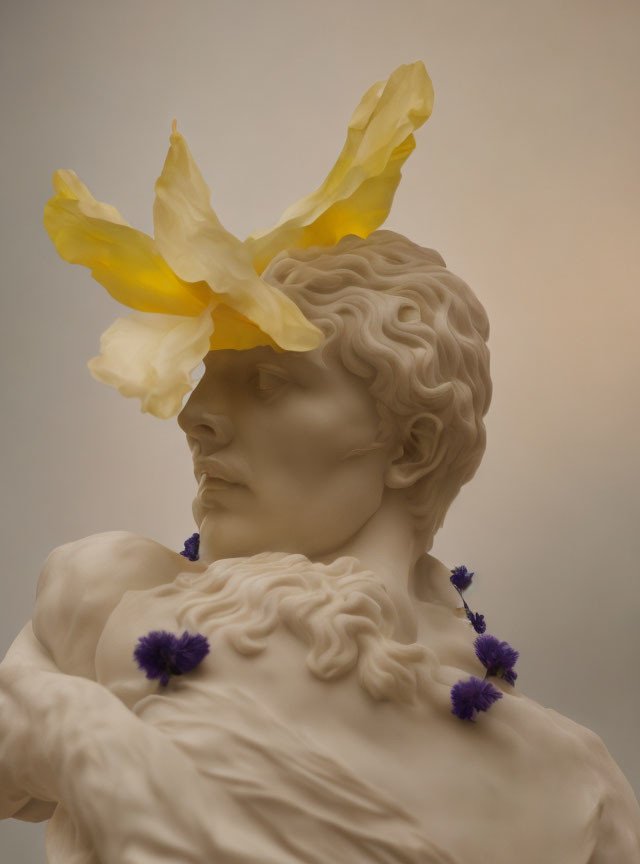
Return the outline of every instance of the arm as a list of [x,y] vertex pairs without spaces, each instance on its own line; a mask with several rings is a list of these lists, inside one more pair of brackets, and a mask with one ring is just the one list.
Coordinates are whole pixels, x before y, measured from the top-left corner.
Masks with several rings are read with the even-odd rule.
[[[202,790],[200,777],[193,763],[161,732],[145,724],[99,684],[52,669],[50,661],[40,656],[37,667],[31,664],[41,652],[28,629],[24,630],[10,660],[1,670],[2,734],[0,749],[3,789],[12,807],[21,806],[26,797],[59,802],[70,815],[79,833],[98,852],[101,864],[138,864],[142,860],[162,864],[203,864],[204,860],[248,864],[260,859],[253,839],[242,837],[242,828],[250,832],[249,820],[226,795],[223,788]],[[228,821],[241,829],[236,837],[223,828]],[[277,858],[265,857],[269,864],[276,864]]]
[[180,571],[202,568],[160,544],[128,532],[115,531],[92,536],[57,548],[47,557],[39,579],[33,621],[33,632],[60,671],[95,680],[95,659],[96,647],[108,618],[127,590],[144,590],[171,582]]
[[12,768],[14,762],[24,758],[24,754],[17,754],[11,733],[23,728],[24,719],[20,712],[16,711],[10,696],[5,692],[4,679],[12,667],[27,664],[31,661],[43,669],[55,670],[54,665],[35,638],[30,622],[23,629],[15,640],[0,667],[0,818],[14,817],[28,821],[40,821],[50,818],[55,808],[55,802],[32,798],[21,784],[16,781]]
[[[138,588],[172,578],[185,560],[176,561],[170,551],[129,534],[117,533],[87,539],[55,550],[45,564],[39,584],[34,623],[23,628],[0,667],[0,816],[47,818],[54,802],[60,802],[100,854],[103,864],[137,864],[144,852],[157,846],[158,825],[164,840],[152,860],[200,863],[220,854],[220,846],[214,844],[209,806],[217,803],[198,795],[200,779],[195,768],[163,734],[143,723],[104,687],[92,681],[94,649],[106,620],[127,587]],[[182,808],[176,809],[173,788],[188,790]]]
[[183,558],[155,543],[127,532],[108,532],[56,548],[45,561],[39,581],[34,619],[19,634],[0,666],[0,731],[3,743],[0,747],[3,769],[0,791],[0,819],[12,816],[29,821],[40,821],[50,817],[55,806],[52,802],[33,799],[23,787],[9,781],[12,775],[17,782],[17,775],[9,766],[33,760],[33,756],[20,752],[20,747],[8,747],[11,730],[41,729],[44,717],[28,718],[22,711],[22,700],[28,699],[24,685],[18,694],[17,683],[21,677],[37,688],[38,672],[58,673],[64,672],[93,679],[95,649],[106,620],[127,588],[144,588],[162,581],[170,581],[178,570],[192,566]]

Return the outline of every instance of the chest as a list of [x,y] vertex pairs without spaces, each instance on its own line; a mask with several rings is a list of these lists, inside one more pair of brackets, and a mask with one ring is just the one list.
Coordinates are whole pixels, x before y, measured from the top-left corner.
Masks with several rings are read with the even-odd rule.
[[[188,596],[157,592],[128,592],[110,617],[97,647],[96,658],[97,679],[130,707],[179,740],[183,735],[194,758],[203,766],[224,748],[224,737],[232,726],[255,723],[250,736],[265,748],[280,746],[284,753],[304,747],[333,762],[386,799],[402,807],[428,831],[431,838],[469,862],[479,860],[535,862],[543,861],[583,864],[587,860],[581,828],[590,801],[577,799],[575,792],[577,778],[572,766],[553,765],[553,753],[541,748],[537,735],[522,736],[523,727],[535,728],[535,720],[505,698],[490,723],[465,724],[452,717],[445,698],[449,685],[432,681],[433,697],[413,707],[375,701],[359,687],[357,669],[335,681],[320,681],[311,674],[305,662],[307,647],[282,627],[270,634],[262,651],[240,653],[226,637],[224,626],[200,623],[199,628],[210,640],[211,652],[197,669],[163,687],[146,679],[132,657],[137,638],[155,629],[181,634],[186,620],[175,611],[189,602]],[[226,726],[212,721],[227,716]]]

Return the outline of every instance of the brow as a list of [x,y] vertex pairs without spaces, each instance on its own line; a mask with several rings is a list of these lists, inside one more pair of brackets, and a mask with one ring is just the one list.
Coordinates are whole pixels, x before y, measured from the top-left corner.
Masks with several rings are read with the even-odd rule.
[[263,366],[267,367],[270,366],[280,368],[284,371],[288,370],[292,363],[300,364],[316,371],[323,371],[325,367],[321,357],[315,357],[305,352],[284,352],[266,360],[261,360],[256,363],[256,367]]

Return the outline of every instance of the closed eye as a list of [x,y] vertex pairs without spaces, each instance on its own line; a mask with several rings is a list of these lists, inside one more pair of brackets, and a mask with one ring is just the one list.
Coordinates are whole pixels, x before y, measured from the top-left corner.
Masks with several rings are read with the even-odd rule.
[[256,380],[256,388],[259,392],[267,394],[273,394],[277,391],[291,384],[291,379],[281,370],[277,368],[264,366],[257,367]]

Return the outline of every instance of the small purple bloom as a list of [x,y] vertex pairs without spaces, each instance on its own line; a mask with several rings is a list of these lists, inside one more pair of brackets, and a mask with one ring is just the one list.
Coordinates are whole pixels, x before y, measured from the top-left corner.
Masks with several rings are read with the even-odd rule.
[[176,669],[179,670],[174,674],[182,674],[190,671],[199,665],[210,650],[209,642],[205,636],[201,634],[190,634],[186,631],[177,640],[176,644],[174,661]]
[[468,619],[477,633],[482,634],[486,632],[486,624],[484,616],[479,613],[474,613],[465,605],[465,611]]
[[207,638],[200,634],[191,635],[186,631],[179,637],[167,631],[150,631],[146,636],[140,637],[134,651],[134,657],[140,668],[144,670],[148,679],[160,679],[161,686],[167,686],[171,675],[180,675],[193,669],[200,663],[209,652],[210,648]]
[[519,674],[512,669],[505,671],[502,676],[503,680],[513,686],[515,685],[515,681]]
[[464,592],[471,585],[474,574],[473,572],[469,572],[465,565],[461,565],[451,569],[451,574],[450,581],[459,592]]
[[502,697],[502,693],[489,682],[473,676],[468,681],[459,681],[451,690],[452,713],[461,719],[475,722],[479,711],[487,711],[493,703]]
[[199,533],[194,533],[185,541],[183,550],[179,554],[191,561],[197,561],[199,558],[199,547],[200,537]]
[[505,641],[501,641],[489,634],[483,634],[476,639],[474,645],[477,657],[487,670],[487,675],[493,675],[499,677],[513,685],[517,676],[513,668],[519,656],[519,652],[515,650]]

